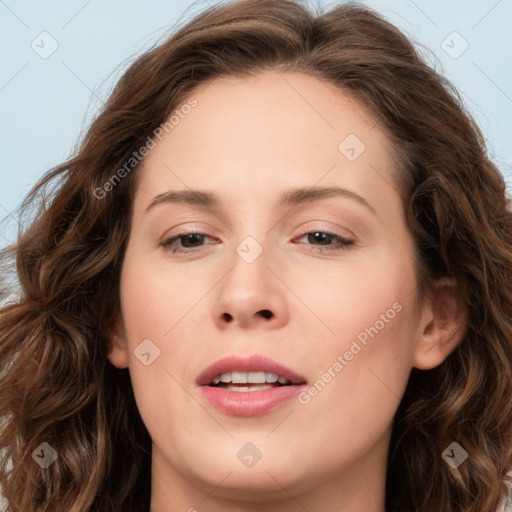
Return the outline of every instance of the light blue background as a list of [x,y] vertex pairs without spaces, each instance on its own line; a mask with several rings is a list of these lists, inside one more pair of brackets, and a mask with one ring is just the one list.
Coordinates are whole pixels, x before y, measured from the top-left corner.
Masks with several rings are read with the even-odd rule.
[[[113,84],[133,58],[207,7],[218,2],[211,0],[150,0],[143,2],[113,0],[109,2],[94,0],[71,1],[67,0],[35,1],[0,0],[0,109],[1,115],[0,142],[1,146],[0,191],[0,247],[13,240],[17,227],[13,213],[33,184],[50,168],[60,163],[70,155],[81,134],[106,98]],[[512,186],[512,151],[510,143],[512,132],[512,0],[433,1],[424,0],[406,1],[369,0],[362,2],[381,12],[413,39],[433,51],[438,61],[431,60],[459,89],[467,107],[478,122],[488,142],[490,154],[506,178],[508,186]],[[46,59],[41,58],[30,46],[44,30],[59,43],[57,50]],[[453,31],[457,31],[470,46],[456,59],[448,56],[441,44]],[[316,0],[307,3],[326,8],[340,2]],[[457,51],[464,42],[452,38],[447,40]]]

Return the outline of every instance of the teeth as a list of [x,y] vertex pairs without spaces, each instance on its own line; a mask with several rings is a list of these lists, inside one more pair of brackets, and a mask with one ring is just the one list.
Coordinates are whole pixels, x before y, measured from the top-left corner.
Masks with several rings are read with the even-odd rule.
[[244,372],[237,372],[233,371],[231,375],[231,382],[236,384],[243,383],[247,383],[248,381],[248,374]]
[[[281,385],[292,384],[287,378],[279,376],[276,374],[261,371],[257,372],[245,372],[236,371],[229,373],[224,373],[213,378],[213,384],[216,385],[220,383],[225,383],[242,384],[246,383],[257,384],[274,383],[278,381]],[[252,385],[251,389],[255,389],[257,387]],[[249,389],[248,387],[243,389]]]
[[268,389],[272,389],[272,386],[271,386],[267,384],[262,384],[264,385],[259,385],[245,386],[247,387],[233,385],[222,388],[231,391],[245,392],[249,392]]
[[247,374],[247,382],[252,383],[265,383],[266,379],[266,375],[265,372],[251,372]]

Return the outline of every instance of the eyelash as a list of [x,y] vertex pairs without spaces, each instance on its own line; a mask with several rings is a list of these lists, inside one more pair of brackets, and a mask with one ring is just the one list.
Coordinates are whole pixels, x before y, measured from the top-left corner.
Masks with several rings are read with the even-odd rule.
[[[301,238],[308,234],[312,234],[321,233],[338,240],[339,244],[331,248],[331,245],[325,246],[313,246],[317,252],[334,252],[347,250],[349,246],[354,244],[354,240],[347,239],[329,231],[321,230],[307,230],[302,232],[298,236]],[[172,248],[171,244],[175,241],[180,239],[189,235],[201,235],[209,237],[207,234],[194,231],[186,231],[178,234],[166,240],[161,244],[164,250],[171,252],[172,254],[179,253],[189,253],[201,250],[201,248],[180,249]]]

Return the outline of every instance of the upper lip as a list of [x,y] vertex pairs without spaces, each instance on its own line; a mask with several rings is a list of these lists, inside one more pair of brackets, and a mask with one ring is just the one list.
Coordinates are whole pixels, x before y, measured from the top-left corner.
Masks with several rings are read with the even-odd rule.
[[231,355],[223,357],[217,360],[202,371],[196,380],[196,383],[201,386],[209,385],[216,376],[235,371],[250,372],[265,371],[263,372],[273,373],[286,378],[293,384],[301,384],[306,383],[306,379],[302,376],[289,368],[274,360],[265,356],[257,354],[243,356],[239,355]]

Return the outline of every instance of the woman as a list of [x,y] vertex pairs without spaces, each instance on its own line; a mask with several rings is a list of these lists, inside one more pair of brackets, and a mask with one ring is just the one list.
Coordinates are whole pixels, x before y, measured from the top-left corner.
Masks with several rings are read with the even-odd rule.
[[497,512],[506,498],[507,473],[511,468],[512,400],[512,216],[503,178],[487,155],[483,136],[449,84],[420,59],[408,39],[370,9],[346,4],[316,17],[292,0],[245,0],[207,10],[139,59],[125,72],[74,158],[47,173],[23,203],[24,212],[42,202],[16,243],[2,254],[17,265],[4,268],[4,294],[16,268],[20,297],[5,304],[0,315],[0,445],[5,448],[1,482],[12,511],[296,511],[432,511]]

